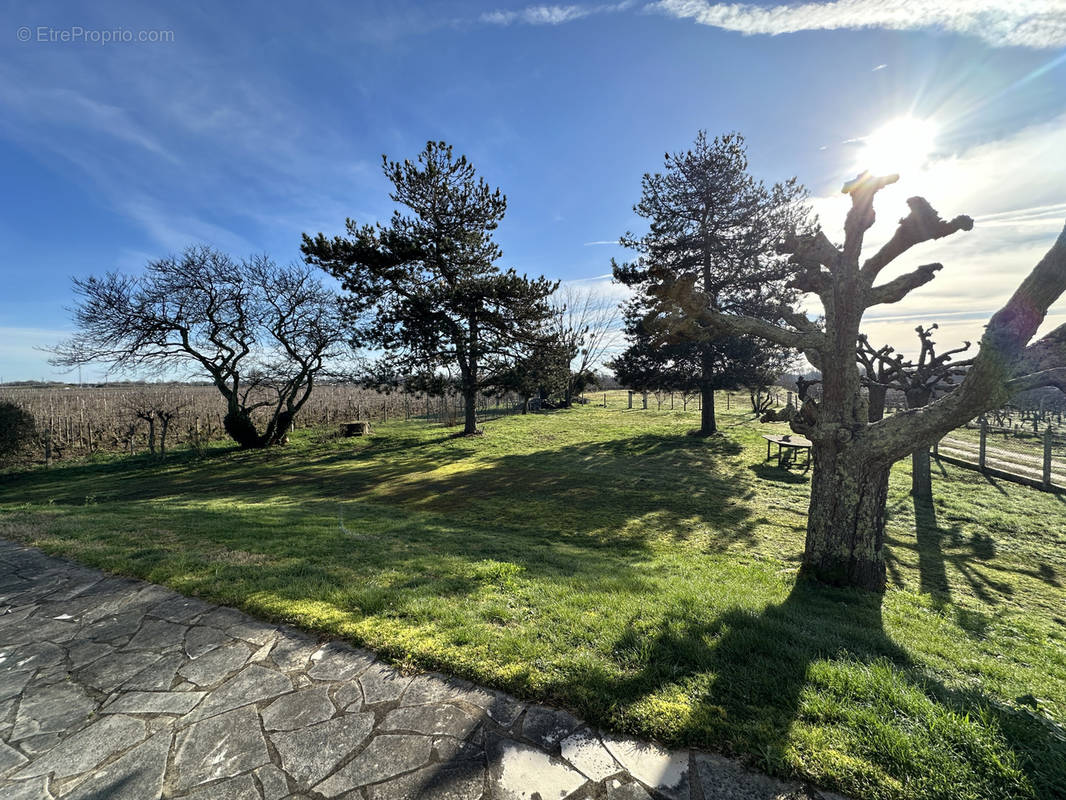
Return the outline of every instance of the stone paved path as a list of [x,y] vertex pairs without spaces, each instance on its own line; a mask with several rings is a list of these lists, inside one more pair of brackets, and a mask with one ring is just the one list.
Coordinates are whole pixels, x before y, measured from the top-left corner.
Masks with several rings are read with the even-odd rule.
[[563,711],[534,705],[437,674],[404,676],[366,652],[271,624],[140,581],[114,577],[0,539],[0,796],[8,800],[150,800],[162,797],[195,800],[275,800],[305,798],[484,800],[591,800],[754,800],[819,796],[746,771],[730,761],[706,753],[677,752],[599,733]]

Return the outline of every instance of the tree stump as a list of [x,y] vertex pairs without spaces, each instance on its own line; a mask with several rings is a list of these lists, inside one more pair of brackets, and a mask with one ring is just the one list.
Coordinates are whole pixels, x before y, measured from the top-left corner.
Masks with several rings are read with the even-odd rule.
[[370,435],[371,431],[370,421],[349,421],[340,423],[340,432],[341,436],[346,437],[363,436]]

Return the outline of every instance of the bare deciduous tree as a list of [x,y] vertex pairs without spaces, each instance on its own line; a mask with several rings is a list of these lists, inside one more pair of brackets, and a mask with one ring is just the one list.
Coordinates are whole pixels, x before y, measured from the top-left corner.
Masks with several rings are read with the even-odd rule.
[[595,369],[603,364],[606,354],[615,343],[618,336],[619,307],[616,303],[591,287],[579,288],[567,284],[552,296],[558,331],[558,340],[570,356],[569,373],[566,383],[564,403],[569,406],[574,395],[579,394],[595,380]]
[[862,261],[863,236],[875,221],[873,198],[881,188],[898,180],[898,176],[875,177],[866,172],[843,187],[853,203],[845,222],[843,247],[837,247],[821,232],[788,237],[781,248],[799,269],[793,286],[820,296],[825,313],[824,328],[796,309],[781,311],[787,326],[723,311],[689,279],[665,281],[655,288],[663,299],[657,324],[665,326],[700,324],[733,333],[748,334],[801,351],[822,374],[821,399],[806,398],[791,427],[813,441],[814,464],[803,571],[828,583],[884,590],[886,576],[883,546],[888,477],[891,464],[988,410],[1002,406],[1017,392],[1042,386],[1066,387],[1066,324],[1030,345],[1049,308],[1066,290],[1066,230],[1002,308],[988,322],[973,364],[957,389],[923,408],[914,408],[871,423],[855,352],[864,310],[880,304],[895,303],[934,278],[941,264],[927,264],[884,283],[875,284],[883,269],[914,246],[972,228],[972,220],[964,215],[945,222],[923,197],[909,198],[910,213],[901,220],[893,236],[874,254]]
[[149,263],[143,276],[127,276],[115,272],[73,281],[79,302],[73,311],[78,332],[54,349],[53,364],[70,367],[93,362],[108,363],[110,371],[166,372],[189,366],[194,374],[207,374],[228,404],[223,424],[230,437],[245,449],[284,443],[297,413],[306,402],[329,360],[346,353],[347,337],[339,311],[340,300],[304,265],[279,266],[265,255],[238,262],[211,247],[201,246]]
[[[875,422],[883,418],[887,390],[903,392],[908,410],[924,407],[937,395],[954,389],[974,361],[952,361],[952,357],[968,350],[972,344],[968,341],[961,347],[946,351],[938,355],[932,334],[939,327],[935,323],[927,328],[919,325],[916,329],[922,346],[917,360],[907,361],[890,346],[874,348],[864,334],[859,335],[857,355],[864,372],[863,382],[868,388],[870,421]],[[932,500],[931,466],[928,446],[921,446],[912,452],[912,493],[916,499],[928,501]]]

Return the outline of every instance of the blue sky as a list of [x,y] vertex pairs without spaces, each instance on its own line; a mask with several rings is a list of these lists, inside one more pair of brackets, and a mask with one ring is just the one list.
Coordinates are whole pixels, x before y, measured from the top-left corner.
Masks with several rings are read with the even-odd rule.
[[841,226],[838,186],[854,172],[868,136],[890,120],[907,115],[936,124],[934,144],[880,205],[887,223],[904,213],[903,198],[923,192],[946,217],[968,212],[979,220],[973,233],[928,250],[899,268],[941,259],[947,267],[919,296],[870,317],[872,336],[906,345],[916,323],[941,320],[945,344],[980,335],[980,324],[1052,242],[1066,217],[1066,0],[842,0],[804,4],[718,4],[701,0],[544,5],[497,2],[393,3],[5,3],[0,27],[0,161],[7,197],[0,223],[4,289],[0,296],[0,376],[4,380],[61,377],[34,347],[55,342],[69,327],[70,277],[113,269],[138,271],[147,260],[204,241],[239,255],[267,251],[280,260],[297,259],[301,231],[341,232],[346,215],[367,223],[391,213],[379,158],[414,156],[429,138],[448,140],[509,196],[509,211],[499,233],[506,266],[614,291],[605,279],[618,235],[641,224],[632,212],[643,172],[660,168],[664,151],[685,148],[699,130],[744,133],[754,173],[772,182],[794,174],[811,188],[830,235]]

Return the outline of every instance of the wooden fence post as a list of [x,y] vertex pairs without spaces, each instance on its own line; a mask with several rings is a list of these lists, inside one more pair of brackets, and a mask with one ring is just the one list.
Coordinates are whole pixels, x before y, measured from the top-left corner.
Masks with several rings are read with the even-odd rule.
[[631,409],[633,408],[633,397],[634,393],[631,389],[628,392],[628,408]]
[[642,409],[647,411],[648,405],[648,394],[645,390],[642,394]]
[[1043,441],[1043,472],[1042,476],[1044,489],[1051,489],[1052,447],[1052,429],[1049,425],[1044,432]]
[[988,425],[986,418],[982,417],[980,421],[979,447],[978,466],[981,471],[984,471],[986,467],[986,452]]

